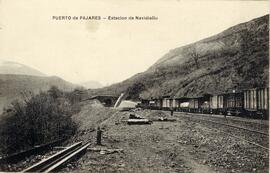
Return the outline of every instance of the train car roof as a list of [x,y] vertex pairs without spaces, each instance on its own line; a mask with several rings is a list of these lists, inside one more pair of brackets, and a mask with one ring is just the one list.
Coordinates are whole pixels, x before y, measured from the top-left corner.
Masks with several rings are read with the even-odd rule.
[[175,97],[176,100],[186,99],[190,99],[190,97]]
[[219,95],[224,95],[237,94],[242,94],[243,92],[244,91],[239,91],[237,92],[229,92],[221,94]]
[[257,87],[255,88],[244,89],[243,91],[253,90],[262,89],[266,89],[264,88],[269,89],[269,87]]

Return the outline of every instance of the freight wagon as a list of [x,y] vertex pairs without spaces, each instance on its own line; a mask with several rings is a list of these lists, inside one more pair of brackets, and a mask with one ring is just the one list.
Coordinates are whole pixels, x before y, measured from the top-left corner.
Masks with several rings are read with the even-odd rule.
[[163,105],[162,98],[156,98],[154,99],[153,99],[155,103],[156,109],[160,110],[160,108],[161,110],[163,106],[161,105]]
[[246,112],[246,114],[250,117],[261,117],[265,119],[268,119],[269,115],[269,88],[256,88],[252,89],[246,90],[244,92],[244,108]]
[[189,102],[190,98],[184,97],[180,98],[176,98],[177,106],[177,110],[181,112],[188,112],[189,110]]
[[161,98],[154,99],[154,101],[143,102],[148,104],[153,103],[148,108],[155,109],[168,110],[172,110],[184,112],[201,113],[222,114],[226,115],[243,116],[247,116],[255,118],[259,117],[261,118],[268,119],[269,115],[269,88],[257,88],[241,91],[215,95],[206,94],[200,97],[186,98],[187,97],[176,98],[169,96],[164,96]]
[[162,99],[162,109],[166,110],[170,110],[170,96],[163,96]]
[[195,98],[190,98],[189,101],[189,112],[194,112],[205,113],[209,113],[210,111],[210,106],[209,104],[211,95],[209,94],[204,94],[203,96]]
[[212,95],[210,98],[210,113],[213,114],[225,114],[225,111],[223,105],[223,95]]
[[244,96],[243,92],[235,92],[231,93],[223,94],[223,110],[225,114],[230,115],[234,115],[239,116],[243,115],[244,111],[243,107],[244,103]]

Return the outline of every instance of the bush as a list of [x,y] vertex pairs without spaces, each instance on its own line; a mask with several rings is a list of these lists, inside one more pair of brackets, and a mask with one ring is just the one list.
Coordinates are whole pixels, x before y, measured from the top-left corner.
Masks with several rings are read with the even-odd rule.
[[6,110],[3,122],[2,121],[1,133],[2,143],[5,153],[13,152],[27,148],[37,145],[49,142],[56,139],[68,137],[74,134],[77,128],[76,124],[72,121],[71,114],[72,116],[71,104],[69,100],[65,96],[66,94],[61,91],[56,87],[52,87],[48,92],[42,92],[36,96],[28,97],[24,95],[24,102],[15,101],[11,104],[10,108]]

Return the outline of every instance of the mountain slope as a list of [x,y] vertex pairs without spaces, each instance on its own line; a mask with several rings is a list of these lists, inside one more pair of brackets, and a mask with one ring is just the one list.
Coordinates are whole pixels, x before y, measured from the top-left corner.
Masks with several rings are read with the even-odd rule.
[[18,99],[22,99],[23,93],[27,94],[31,93],[35,94],[41,91],[47,90],[52,86],[56,86],[60,89],[67,91],[74,89],[76,86],[58,77],[48,77],[34,76],[24,75],[4,74],[0,74],[0,115],[1,113],[3,108],[9,105],[13,100]]
[[139,93],[129,92],[129,99],[148,98],[166,95],[181,97],[186,96],[188,97],[197,96],[207,93],[213,94],[227,92],[233,89],[245,89],[264,86],[268,86],[268,72],[269,64],[268,60],[269,54],[269,14],[248,22],[236,25],[218,34],[189,45],[174,49],[165,55],[146,71],[138,74],[122,82],[101,89],[93,90],[89,90],[89,94],[117,94],[131,90],[135,90]]
[[41,72],[37,70],[22,64],[14,62],[8,61],[0,61],[0,74],[12,74],[23,75],[40,76],[47,76]]

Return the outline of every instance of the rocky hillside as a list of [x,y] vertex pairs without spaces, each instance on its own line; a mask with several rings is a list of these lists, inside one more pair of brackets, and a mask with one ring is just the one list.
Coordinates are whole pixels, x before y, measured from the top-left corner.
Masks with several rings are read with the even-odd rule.
[[228,29],[218,34],[191,44],[171,50],[146,71],[138,74],[122,82],[101,89],[93,90],[89,90],[90,94],[96,93],[109,94],[119,94],[128,91],[130,99],[138,99],[138,97],[146,98],[157,97],[164,95],[179,96],[197,96],[206,93],[215,94],[230,91],[233,89],[245,89],[264,86],[268,85],[268,72],[269,64],[268,60],[269,54],[269,14],[252,20],[248,22],[239,24]]

